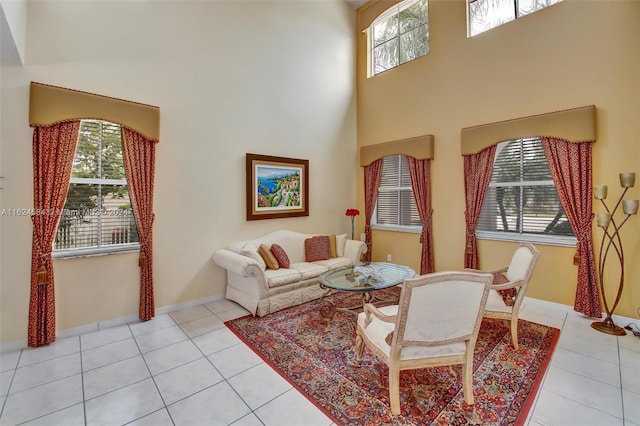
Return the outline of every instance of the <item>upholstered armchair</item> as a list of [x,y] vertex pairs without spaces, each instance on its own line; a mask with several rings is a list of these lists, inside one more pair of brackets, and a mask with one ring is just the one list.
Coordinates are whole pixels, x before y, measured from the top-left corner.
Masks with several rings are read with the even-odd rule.
[[484,316],[491,318],[505,319],[510,321],[511,337],[514,348],[518,350],[518,319],[527,287],[540,253],[532,244],[522,242],[515,252],[508,266],[496,270],[484,271],[466,269],[470,271],[491,273],[495,278],[488,298]]
[[389,389],[391,410],[393,414],[400,414],[399,376],[401,370],[461,364],[464,401],[469,404],[474,404],[472,384],[474,350],[492,280],[492,275],[467,272],[439,272],[404,280],[402,287],[399,304],[378,308],[371,304],[366,304],[362,313],[358,314],[356,332],[356,345],[357,361],[361,362],[365,346],[389,366]]

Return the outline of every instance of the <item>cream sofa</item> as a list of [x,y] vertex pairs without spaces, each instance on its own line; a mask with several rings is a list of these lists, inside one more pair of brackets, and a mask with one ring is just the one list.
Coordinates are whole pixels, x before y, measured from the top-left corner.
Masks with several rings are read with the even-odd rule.
[[[255,239],[236,242],[223,249],[217,250],[212,257],[213,262],[225,269],[227,273],[226,298],[240,304],[254,315],[261,316],[292,306],[307,302],[320,297],[324,291],[319,286],[319,276],[325,272],[338,268],[357,264],[361,256],[367,249],[366,244],[360,241],[347,239],[345,234],[336,236],[336,258],[311,262],[305,262],[305,240],[318,234],[308,234],[285,230],[279,230]],[[290,268],[268,269],[258,250],[262,243],[270,248],[272,244],[278,244],[285,250],[290,262]]]

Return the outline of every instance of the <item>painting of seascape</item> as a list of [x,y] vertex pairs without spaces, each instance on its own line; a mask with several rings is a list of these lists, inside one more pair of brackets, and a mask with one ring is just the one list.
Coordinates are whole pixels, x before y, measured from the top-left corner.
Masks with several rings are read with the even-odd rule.
[[301,206],[300,199],[300,179],[301,169],[297,168],[262,166],[258,166],[256,170],[257,184],[256,199],[256,205],[258,210],[265,208],[298,208]]
[[251,220],[295,216],[308,216],[308,160],[302,160],[280,157],[276,157],[253,154],[247,154],[247,220]]

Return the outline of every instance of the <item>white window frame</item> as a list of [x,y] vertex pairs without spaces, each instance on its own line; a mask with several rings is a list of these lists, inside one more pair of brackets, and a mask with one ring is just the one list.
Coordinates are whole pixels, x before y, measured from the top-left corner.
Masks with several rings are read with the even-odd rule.
[[[378,209],[378,201],[376,201],[376,205],[372,216],[371,229],[390,231],[414,233],[422,233],[422,226],[394,224],[395,225],[381,224],[377,224],[378,217],[377,213]],[[388,186],[384,187],[379,186],[377,192],[397,192],[409,190],[413,196],[413,190],[411,185],[407,186]],[[398,157],[398,162],[404,156],[399,154],[392,157]],[[400,176],[398,176],[398,183],[402,182]],[[400,210],[399,205],[398,207],[398,213]],[[397,170],[401,170],[400,166]],[[413,198],[415,203],[415,196],[414,198]]]
[[[507,23],[515,21],[523,17],[563,1],[564,0],[546,0],[546,4],[533,5],[529,10],[521,10],[520,5],[526,1],[522,0],[503,0],[505,4],[510,3],[511,8],[499,11],[491,17],[496,22],[490,22],[489,27],[478,32],[472,34],[471,9],[471,4],[485,0],[467,0],[466,4],[467,20],[467,37],[470,38],[501,26]],[[535,0],[526,0],[530,3],[535,3]],[[502,13],[504,19],[500,19],[500,13]],[[509,12],[508,17],[505,12]]]
[[[402,63],[401,64],[398,58],[398,65],[376,73],[375,70],[374,55],[373,53],[376,46],[373,45],[374,41],[372,32],[375,25],[392,17],[407,9],[422,0],[404,0],[394,5],[382,13],[363,31],[367,37],[367,79],[398,67],[421,57],[426,56],[429,52],[429,26],[428,13],[426,22],[427,30],[427,52],[423,55]],[[400,38],[404,33],[397,32],[399,34],[384,42],[386,43],[394,39]],[[429,0],[424,0],[427,4],[427,11]]]
[[[51,253],[53,259],[59,259],[96,256],[117,253],[122,253],[139,251],[140,247],[139,242],[135,242],[115,244],[100,244],[96,246],[72,248],[55,248],[55,242]],[[98,159],[99,166],[97,178],[83,178],[71,177],[69,184],[92,184],[100,186],[103,185],[120,185],[124,186],[128,184],[126,179],[103,179],[99,177],[102,171],[102,158]],[[100,232],[100,239],[102,232],[101,220],[106,215],[102,213],[104,208],[100,203],[96,208]],[[86,120],[89,121],[95,121],[112,124],[118,123],[110,123],[103,120]]]
[[[478,239],[505,241],[525,242],[549,245],[575,247],[578,239],[574,236],[570,236],[547,234],[537,234],[524,232],[484,231],[478,230],[476,226],[475,234]],[[552,186],[555,190],[555,185],[552,180],[530,181],[521,181],[517,182],[508,182],[490,183],[489,188],[500,186],[500,187],[511,186],[529,187],[534,186]],[[499,143],[497,147],[492,168],[492,175],[495,170],[495,166],[502,148],[514,140],[510,140]]]

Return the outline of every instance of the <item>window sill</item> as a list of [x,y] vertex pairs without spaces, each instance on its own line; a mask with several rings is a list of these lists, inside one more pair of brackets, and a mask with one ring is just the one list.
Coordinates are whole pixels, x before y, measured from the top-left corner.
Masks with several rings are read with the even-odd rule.
[[129,244],[125,245],[96,248],[87,248],[53,251],[52,256],[54,260],[68,259],[92,257],[117,254],[121,254],[139,252],[140,248],[139,243]]
[[413,233],[420,234],[422,231],[422,227],[416,226],[408,227],[410,226],[396,226],[380,225],[376,225],[372,224],[371,227],[372,230],[379,230],[383,231],[396,232]]
[[534,244],[569,247],[576,247],[577,241],[575,237],[563,236],[536,235],[530,234],[505,233],[497,232],[476,232],[476,238],[483,240],[508,241],[517,242],[525,242]]

